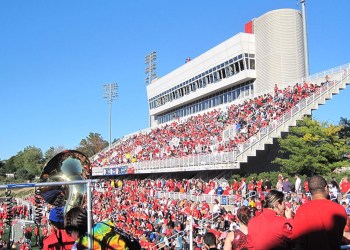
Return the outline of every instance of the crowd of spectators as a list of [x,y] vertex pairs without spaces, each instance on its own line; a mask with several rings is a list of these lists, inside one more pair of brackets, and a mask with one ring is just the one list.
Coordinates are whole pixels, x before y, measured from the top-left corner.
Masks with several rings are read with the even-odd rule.
[[[144,249],[188,249],[191,244],[189,234],[191,223],[193,227],[193,243],[194,249],[200,249],[204,246],[203,237],[207,232],[212,232],[218,238],[218,248],[222,250],[227,233],[239,228],[237,213],[238,209],[243,206],[248,207],[252,216],[262,214],[265,197],[270,190],[280,188],[278,183],[282,182],[282,190],[285,194],[285,204],[295,214],[299,207],[309,201],[308,179],[302,180],[297,174],[293,180],[279,175],[277,180],[246,178],[238,180],[226,181],[214,179],[205,180],[197,179],[166,179],[101,180],[93,190],[93,218],[95,223],[109,219],[114,222],[117,228],[123,229],[127,233],[137,238]],[[334,180],[329,180],[329,189],[332,199],[342,205],[350,216],[349,200],[346,195],[350,188],[350,183],[345,176],[339,184]],[[30,219],[33,211],[22,205],[15,205],[12,210],[15,214],[14,219]],[[176,199],[159,196],[160,193],[166,194],[175,193],[190,194],[198,199],[192,200],[188,198]],[[7,209],[6,204],[1,204],[0,214],[1,218],[0,225],[2,229],[7,217]],[[41,235],[45,237],[49,232],[47,220],[44,216],[41,227]],[[14,243],[23,249],[29,245],[23,236],[21,241]],[[222,197],[226,195],[232,197],[229,202],[222,204]],[[344,234],[350,234],[350,224],[348,220]],[[26,200],[35,204],[31,197]]]
[[[309,96],[317,90],[318,86],[313,84],[298,84],[279,90],[276,84],[273,94],[268,94],[262,95],[253,99],[246,100],[240,104],[234,104],[224,109],[215,109],[202,114],[190,117],[183,121],[175,120],[169,124],[155,128],[147,132],[135,134],[114,144],[110,149],[101,152],[93,158],[92,166],[97,167],[114,165],[153,160],[216,152],[229,151],[237,150],[240,144],[250,141],[256,140],[255,135],[263,128],[276,121],[284,114],[289,111],[302,100]],[[222,136],[224,130],[231,126],[235,126],[235,135],[227,140],[223,140]]]
[[[189,179],[175,180],[177,179],[113,180],[101,181],[99,187],[93,190],[93,218],[95,223],[108,219],[113,221],[117,227],[138,239],[143,249],[188,249],[191,243],[199,250],[204,246],[203,235],[208,232],[214,233],[218,241],[218,248],[222,250],[227,233],[238,228],[237,211],[241,206],[249,207],[252,217],[261,214],[265,197],[268,192],[273,189],[284,192],[286,204],[294,214],[301,205],[308,202],[310,197],[306,179],[303,184],[299,176],[295,176],[295,182],[279,176],[274,186],[268,178],[259,180],[242,178],[231,182],[214,180]],[[256,140],[255,136],[260,130],[276,121],[300,102],[316,91],[319,87],[315,85],[304,83],[280,89],[276,85],[273,94],[266,94],[223,109],[215,109],[208,112],[187,118],[186,121],[175,120],[170,124],[152,129],[148,132],[135,134],[113,145],[113,147],[96,155],[92,162],[92,167],[97,167],[200,154],[207,153],[233,151],[243,143]],[[329,182],[329,187],[331,199],[343,205],[348,215],[350,214],[350,203],[346,196],[350,186],[349,181],[345,178],[338,184],[334,179]],[[26,206],[21,205],[12,207],[12,212],[15,218],[28,219],[32,217],[33,212]],[[160,192],[190,194],[200,197],[196,200],[186,199],[176,199],[158,196]],[[7,208],[5,204],[0,204],[0,235],[3,231],[3,222],[7,217]],[[220,204],[220,198],[213,199],[208,202],[205,195],[228,196],[233,198],[224,205]],[[228,140],[223,140],[223,131],[230,126],[235,126],[235,135]],[[48,235],[47,220],[43,219],[41,227],[43,234]],[[189,232],[191,223],[193,226],[193,242],[190,242]],[[29,244],[25,240],[17,243],[24,248]],[[350,233],[350,223],[346,224],[345,231]],[[34,199],[28,199],[34,205]]]
[[[237,187],[236,181],[225,186],[214,180],[204,182],[200,180],[176,180],[172,179],[166,180],[115,180],[102,182],[102,187],[95,190],[93,195],[94,221],[113,220],[118,228],[122,228],[128,233],[139,239],[142,247],[146,249],[187,249],[190,242],[189,233],[190,217],[194,226],[193,231],[193,245],[200,250],[203,245],[203,236],[207,231],[215,234],[219,243],[219,249],[223,247],[227,233],[237,228],[237,210],[242,206],[249,207],[253,216],[262,213],[265,196],[271,189],[276,189],[269,179],[256,181],[253,179],[248,182],[253,183],[251,191],[245,183],[246,179],[242,178]],[[285,203],[291,210],[295,214],[300,205],[307,203],[310,199],[308,192],[307,180],[303,181],[302,192],[295,192],[295,186],[298,182],[297,176],[292,188],[285,193]],[[187,199],[178,200],[164,197],[158,199],[157,192],[182,192],[189,193],[194,189],[201,199],[195,201]],[[208,186],[215,190],[214,195],[229,195],[234,196],[233,202],[227,205],[220,204],[220,198],[214,199],[212,203],[205,199],[205,191]],[[345,206],[349,215],[349,201],[345,196],[335,200]],[[285,182],[289,182],[288,178],[283,178],[280,174],[278,178]],[[344,231],[350,231],[349,222]],[[201,182],[202,189],[197,186]],[[230,190],[227,194],[225,190]]]

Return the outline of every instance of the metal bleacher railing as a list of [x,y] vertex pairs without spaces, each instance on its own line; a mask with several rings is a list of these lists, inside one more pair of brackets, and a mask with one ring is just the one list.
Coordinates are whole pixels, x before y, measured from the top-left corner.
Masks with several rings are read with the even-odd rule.
[[168,198],[176,200],[185,200],[183,199],[189,200],[195,202],[200,202],[205,200],[208,204],[214,204],[214,200],[218,200],[221,205],[230,205],[237,204],[238,206],[242,205],[242,203],[245,198],[252,197],[256,195],[256,192],[248,192],[245,197],[234,195],[214,195],[202,194],[198,195],[198,194],[185,193],[175,192],[161,191],[157,191],[155,196],[159,199],[164,198]]

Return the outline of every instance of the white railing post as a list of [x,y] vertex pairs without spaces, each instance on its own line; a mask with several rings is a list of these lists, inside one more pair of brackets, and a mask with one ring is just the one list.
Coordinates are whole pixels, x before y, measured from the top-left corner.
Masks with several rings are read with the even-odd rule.
[[189,229],[190,227],[189,234],[189,242],[190,250],[193,250],[193,223],[192,216],[190,216],[188,217],[189,221]]

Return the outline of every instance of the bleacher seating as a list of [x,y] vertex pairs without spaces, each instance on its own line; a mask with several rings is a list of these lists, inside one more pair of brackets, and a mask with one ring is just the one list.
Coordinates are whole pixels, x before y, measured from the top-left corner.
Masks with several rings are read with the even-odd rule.
[[[228,152],[236,150],[239,145],[251,140],[256,140],[255,135],[262,129],[276,120],[292,108],[319,88],[317,85],[304,83],[303,85],[298,84],[281,90],[276,87],[273,94],[267,94],[251,99],[247,100],[240,104],[234,104],[225,109],[215,109],[206,113],[190,117],[185,122],[173,121],[172,123],[153,129],[149,132],[135,134],[128,138],[119,142],[109,149],[93,157],[92,167],[98,167],[130,163],[179,157],[216,152]],[[222,141],[222,135],[225,128],[235,124],[235,136],[227,141]]]

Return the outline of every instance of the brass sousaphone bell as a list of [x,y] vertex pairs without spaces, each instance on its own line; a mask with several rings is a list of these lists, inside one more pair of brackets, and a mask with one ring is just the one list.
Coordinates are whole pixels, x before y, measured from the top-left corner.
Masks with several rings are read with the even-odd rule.
[[[89,159],[82,153],[76,150],[66,150],[60,153],[59,153],[47,162],[40,177],[41,182],[66,182],[80,180],[85,180],[91,177],[91,168]],[[68,212],[71,208],[83,205],[86,200],[86,184],[73,184],[70,185],[45,186],[41,188],[41,196],[46,202],[56,207],[64,207],[64,213]]]

